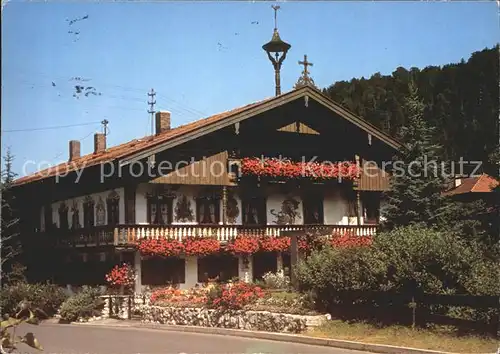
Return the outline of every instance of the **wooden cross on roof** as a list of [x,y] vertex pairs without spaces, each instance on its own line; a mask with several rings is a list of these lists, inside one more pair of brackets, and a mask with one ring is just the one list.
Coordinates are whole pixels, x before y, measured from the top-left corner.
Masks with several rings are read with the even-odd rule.
[[307,69],[308,66],[313,66],[313,63],[308,62],[307,59],[307,55],[304,55],[304,61],[298,61],[299,65],[303,65],[304,67],[303,75],[306,77],[307,77],[309,73]]
[[299,65],[303,65],[304,67],[304,71],[303,69],[302,73],[294,87],[294,88],[298,88],[306,85],[311,86],[317,88],[315,84],[313,79],[309,76],[308,66],[313,66],[313,63],[312,63],[307,60],[307,55],[304,55],[304,60],[302,61],[298,61]]

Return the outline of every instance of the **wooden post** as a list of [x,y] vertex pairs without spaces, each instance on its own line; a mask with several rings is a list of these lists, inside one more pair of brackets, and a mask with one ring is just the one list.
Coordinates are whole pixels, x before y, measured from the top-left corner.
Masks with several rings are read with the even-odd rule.
[[128,297],[127,309],[128,307],[127,319],[130,320],[131,320],[132,316],[131,317],[132,311],[132,297],[130,294]]
[[357,225],[361,225],[361,208],[360,191],[358,190],[356,190],[356,209]]
[[304,235],[304,231],[282,231],[282,236],[286,237],[290,237],[291,241],[291,263],[290,276],[292,285],[294,289],[298,289],[298,283],[295,274],[297,265],[299,261],[299,253],[298,236]]
[[361,225],[361,214],[360,216],[361,211],[361,207],[360,194],[359,188],[360,168],[360,157],[356,153],[355,157],[356,165],[358,170],[358,174],[357,178],[354,183],[354,186],[353,186],[356,190],[356,208],[357,226]]
[[226,225],[227,223],[227,186],[223,186],[222,189],[222,215],[222,221],[223,225]]

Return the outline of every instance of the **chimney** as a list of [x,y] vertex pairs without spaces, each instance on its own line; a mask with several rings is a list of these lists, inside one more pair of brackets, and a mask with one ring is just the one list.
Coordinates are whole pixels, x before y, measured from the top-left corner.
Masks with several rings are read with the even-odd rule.
[[80,141],[76,140],[73,140],[69,141],[69,161],[72,161],[76,159],[80,158]]
[[171,129],[171,113],[167,111],[161,111],[156,113],[155,119],[156,125],[156,134],[159,134],[163,132],[167,131]]
[[94,138],[94,152],[95,154],[103,152],[106,150],[106,136],[102,133],[95,133]]
[[455,181],[455,187],[457,187],[461,185],[461,178],[456,178]]

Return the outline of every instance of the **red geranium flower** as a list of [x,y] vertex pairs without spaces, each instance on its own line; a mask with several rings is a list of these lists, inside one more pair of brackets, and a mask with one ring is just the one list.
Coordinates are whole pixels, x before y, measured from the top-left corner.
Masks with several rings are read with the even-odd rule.
[[346,233],[342,234],[336,234],[332,236],[331,243],[332,247],[357,247],[368,246],[372,244],[373,239],[369,236],[358,236],[353,233]]
[[220,243],[218,240],[211,238],[186,238],[183,243],[185,255],[192,255],[203,256],[215,253],[219,251],[221,247]]
[[289,237],[268,237],[264,236],[259,239],[260,249],[267,252],[284,252],[288,250],[290,246],[291,241]]
[[239,236],[232,241],[226,246],[226,250],[236,255],[247,255],[255,253],[259,250],[259,242],[258,238],[249,236]]
[[332,163],[306,162],[294,162],[289,159],[266,158],[249,157],[241,159],[241,171],[243,175],[252,175],[272,177],[278,177],[295,178],[304,177],[318,179],[334,179],[340,177],[344,179],[354,179],[358,177],[360,170],[356,163],[348,161]]
[[133,268],[127,263],[123,263],[121,266],[117,265],[111,269],[111,271],[106,274],[105,278],[109,285],[113,287],[122,286],[130,286],[134,285],[135,281],[135,272]]
[[161,239],[143,239],[139,240],[137,244],[139,249],[141,253],[146,255],[161,256],[167,257],[170,256],[179,256],[184,250],[184,244],[174,239],[163,238]]

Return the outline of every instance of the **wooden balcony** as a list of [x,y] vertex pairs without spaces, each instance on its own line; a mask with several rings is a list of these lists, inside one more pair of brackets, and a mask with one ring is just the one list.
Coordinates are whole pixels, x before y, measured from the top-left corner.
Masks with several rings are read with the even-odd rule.
[[227,242],[235,238],[239,235],[253,236],[257,237],[261,236],[280,237],[284,231],[307,231],[331,234],[340,233],[352,233],[360,237],[376,235],[377,225],[268,225],[258,226],[236,225],[122,225],[115,226],[101,226],[90,229],[82,229],[66,231],[57,230],[46,234],[53,245],[57,247],[88,247],[111,246],[131,246],[137,241],[144,238],[152,238],[157,239],[166,238],[175,239],[180,241],[192,237],[213,237],[222,242]]

